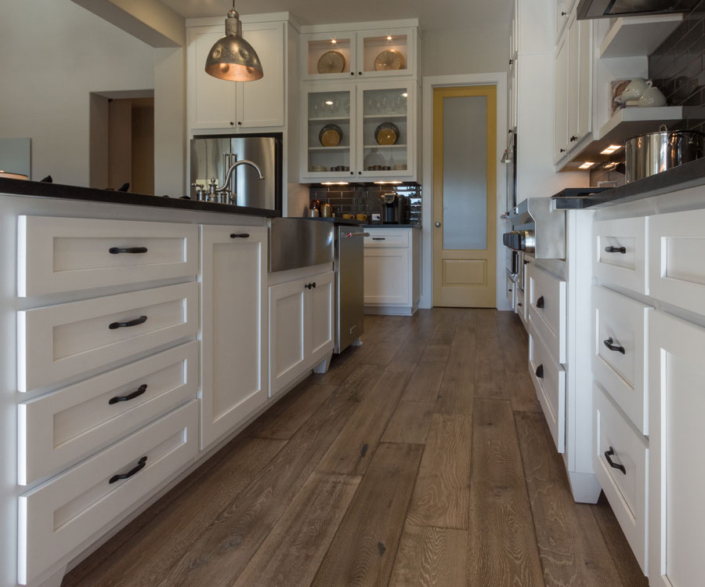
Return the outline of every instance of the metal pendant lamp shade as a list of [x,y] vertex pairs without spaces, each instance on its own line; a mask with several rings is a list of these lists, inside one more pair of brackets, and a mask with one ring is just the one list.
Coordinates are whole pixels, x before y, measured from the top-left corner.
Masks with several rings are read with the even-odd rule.
[[226,36],[220,39],[214,44],[209,53],[206,62],[205,71],[212,76],[221,79],[231,81],[254,81],[263,77],[263,69],[259,58],[255,50],[242,36],[242,26],[237,10],[231,9],[225,22]]

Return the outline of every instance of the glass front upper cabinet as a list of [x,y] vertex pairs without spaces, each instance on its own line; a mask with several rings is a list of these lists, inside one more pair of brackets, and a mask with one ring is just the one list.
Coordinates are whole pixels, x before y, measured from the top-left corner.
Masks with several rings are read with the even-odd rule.
[[357,71],[359,77],[372,77],[407,76],[416,74],[416,44],[415,29],[408,29],[382,29],[357,33]]
[[358,175],[363,177],[400,178],[408,177],[414,175],[415,126],[411,117],[415,111],[414,102],[415,98],[414,85],[376,84],[372,87],[358,86],[358,106],[362,115],[358,117],[359,134],[358,139]]
[[337,79],[350,79],[356,76],[356,61],[357,57],[356,44],[356,33],[344,33],[332,32],[330,33],[314,33],[302,35],[301,58],[301,70],[303,79],[323,81]]
[[305,127],[307,131],[306,137],[307,163],[304,172],[306,176],[315,176],[333,179],[349,179],[354,174],[355,130],[350,120],[354,120],[355,106],[355,95],[352,89],[342,89],[338,86],[330,89],[318,88],[307,90],[305,94],[306,105],[304,110],[306,114]]

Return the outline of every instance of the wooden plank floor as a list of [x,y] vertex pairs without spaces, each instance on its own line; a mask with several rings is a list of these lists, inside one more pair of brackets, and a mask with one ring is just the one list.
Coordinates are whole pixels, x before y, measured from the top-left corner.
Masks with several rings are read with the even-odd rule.
[[417,312],[414,317],[367,317],[363,347],[351,349],[335,359],[328,374],[311,376],[191,475],[64,577],[63,586],[310,586],[507,586],[644,587],[648,586],[604,496],[596,506],[573,503],[563,462],[555,449],[527,372],[527,334],[514,314],[485,310],[436,309]]

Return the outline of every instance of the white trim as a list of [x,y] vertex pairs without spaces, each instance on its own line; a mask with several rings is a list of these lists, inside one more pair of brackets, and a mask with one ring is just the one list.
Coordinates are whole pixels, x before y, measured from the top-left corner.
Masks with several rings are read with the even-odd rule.
[[506,259],[502,239],[505,226],[503,221],[499,217],[504,208],[506,200],[506,167],[500,162],[506,146],[503,139],[507,133],[507,72],[495,72],[495,73],[450,75],[446,76],[428,76],[423,78],[423,130],[422,134],[423,152],[423,189],[422,222],[423,237],[422,244],[422,292],[419,304],[419,308],[429,308],[433,306],[433,162],[433,89],[439,87],[469,86],[476,85],[495,85],[497,89],[497,151],[496,155],[497,167],[497,221],[496,248],[497,252],[496,293],[496,305],[498,310],[512,310],[504,293],[506,278]]
[[418,27],[420,26],[419,19],[401,19],[403,20],[383,21],[376,21],[330,24],[302,25],[300,29],[301,34],[325,32],[365,32],[369,30],[389,28],[395,28],[393,29]]
[[[297,18],[289,12],[275,12],[273,13],[266,13],[246,15],[240,15],[240,19],[243,24],[278,22],[284,21],[290,23],[298,32],[301,26]],[[216,26],[223,27],[228,13],[224,11],[222,16],[186,18],[185,21],[185,28],[206,26],[204,27]]]

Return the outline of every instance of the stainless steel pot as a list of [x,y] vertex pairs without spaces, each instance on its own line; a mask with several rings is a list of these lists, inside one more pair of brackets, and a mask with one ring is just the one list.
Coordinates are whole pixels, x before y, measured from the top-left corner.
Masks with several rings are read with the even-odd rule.
[[695,131],[668,131],[664,125],[658,132],[650,133],[627,140],[625,146],[626,183],[629,183],[667,170],[700,158],[705,154],[705,134]]

